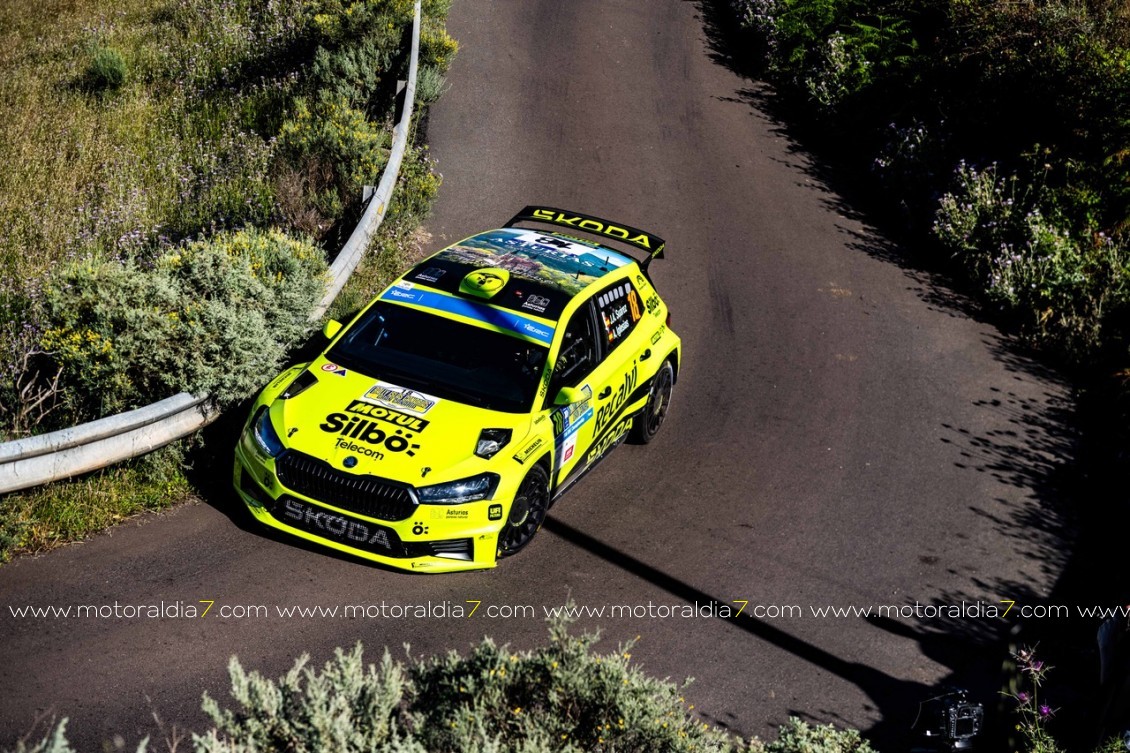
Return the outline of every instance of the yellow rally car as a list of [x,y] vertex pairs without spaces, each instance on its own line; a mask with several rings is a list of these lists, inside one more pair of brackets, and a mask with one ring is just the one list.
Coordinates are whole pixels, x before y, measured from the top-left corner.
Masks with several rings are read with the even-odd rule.
[[[503,228],[472,236],[420,262],[385,290],[346,326],[331,320],[324,329],[331,345],[313,361],[282,372],[259,394],[236,450],[234,486],[254,516],[265,524],[320,544],[398,568],[439,571],[487,568],[524,547],[540,528],[550,504],[629,435],[640,444],[650,442],[664,422],[680,363],[680,339],[671,331],[668,311],[647,276],[648,262],[663,255],[663,239],[631,227],[553,208],[527,207]],[[516,227],[520,222],[552,225],[618,241],[648,254],[641,263],[601,244],[560,233]]]

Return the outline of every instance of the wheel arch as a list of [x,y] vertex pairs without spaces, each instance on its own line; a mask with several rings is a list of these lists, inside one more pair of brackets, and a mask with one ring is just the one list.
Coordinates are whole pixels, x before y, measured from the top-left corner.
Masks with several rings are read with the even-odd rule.
[[679,349],[675,348],[666,356],[664,360],[671,361],[674,372],[673,377],[673,384],[677,383],[678,381],[680,369],[679,358]]

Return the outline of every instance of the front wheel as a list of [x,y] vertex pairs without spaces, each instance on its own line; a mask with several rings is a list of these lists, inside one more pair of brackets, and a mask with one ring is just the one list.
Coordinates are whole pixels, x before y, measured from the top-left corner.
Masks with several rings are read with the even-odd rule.
[[497,556],[502,557],[513,555],[526,546],[541,527],[549,506],[549,493],[548,476],[542,465],[535,465],[529,471],[521,484],[510,509],[510,513],[502,530],[499,534]]
[[649,444],[658,433],[663,423],[668,410],[673,390],[674,376],[674,368],[668,359],[661,366],[655,377],[644,409],[634,417],[630,437],[635,444]]

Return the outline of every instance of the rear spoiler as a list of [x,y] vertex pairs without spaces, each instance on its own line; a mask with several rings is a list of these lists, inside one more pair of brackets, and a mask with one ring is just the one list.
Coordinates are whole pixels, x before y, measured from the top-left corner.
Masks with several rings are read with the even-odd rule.
[[646,272],[648,266],[653,259],[664,258],[665,242],[662,238],[630,226],[583,214],[550,207],[534,206],[527,206],[506,223],[505,227],[511,227],[520,222],[540,222],[587,232],[606,237],[628,244],[648,253],[648,257],[641,262],[641,268]]

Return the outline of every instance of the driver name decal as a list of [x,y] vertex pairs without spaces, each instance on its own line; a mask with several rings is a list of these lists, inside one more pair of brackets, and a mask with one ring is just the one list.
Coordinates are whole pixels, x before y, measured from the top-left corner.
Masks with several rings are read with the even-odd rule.
[[360,399],[367,402],[420,415],[424,415],[434,407],[439,402],[439,398],[384,382],[378,380]]

